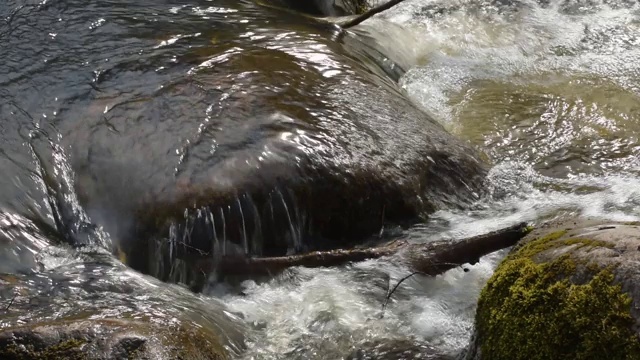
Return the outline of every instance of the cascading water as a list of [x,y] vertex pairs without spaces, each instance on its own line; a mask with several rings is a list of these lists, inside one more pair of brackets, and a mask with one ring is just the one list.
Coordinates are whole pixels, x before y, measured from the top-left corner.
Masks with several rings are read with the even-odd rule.
[[[330,56],[330,42],[317,33],[272,28],[284,15],[273,16],[249,2],[195,1],[191,4],[156,1],[135,6],[126,2],[99,3],[48,1],[1,5],[0,39],[8,45],[0,67],[0,114],[8,120],[0,124],[0,165],[7,175],[0,178],[0,244],[8,250],[0,253],[0,272],[36,277],[38,286],[48,282],[41,269],[64,275],[63,287],[80,281],[94,287],[125,289],[104,303],[110,313],[121,311],[122,300],[142,314],[162,313],[167,302],[197,309],[204,304],[213,324],[221,319],[223,311],[212,298],[216,296],[253,328],[247,331],[247,348],[232,348],[243,359],[341,359],[377,343],[410,350],[431,346],[446,354],[456,354],[468,343],[478,293],[505,252],[491,254],[466,270],[455,269],[434,278],[414,277],[401,285],[382,315],[382,306],[390,286],[410,272],[394,259],[372,260],[337,268],[317,269],[293,268],[267,280],[248,280],[239,284],[211,281],[203,292],[211,297],[189,298],[122,266],[81,263],[69,250],[56,250],[61,243],[109,248],[127,244],[120,236],[129,230],[134,200],[152,186],[165,190],[206,173],[188,173],[187,160],[225,159],[225,152],[255,144],[239,143],[216,122],[228,118],[259,133],[266,125],[251,122],[254,106],[262,106],[246,89],[281,86],[248,70],[229,78],[223,68],[232,61],[251,69],[259,67],[244,63],[243,52],[254,52],[276,71],[288,71],[285,60],[292,58],[315,69],[289,79],[308,107],[321,106],[317,99],[338,101],[345,93],[319,94],[306,85],[348,71]],[[488,194],[463,210],[441,209],[424,222],[398,233],[411,242],[423,242],[481,234],[523,221],[538,222],[567,214],[629,221],[640,219],[640,87],[640,5],[629,0],[594,1],[552,0],[545,1],[409,0],[349,31],[344,45],[372,72],[398,78],[403,90],[452,132],[485,150],[492,165],[486,183]],[[284,188],[273,188],[258,210],[258,199],[242,192],[219,206],[188,207],[153,238],[152,251],[133,255],[150,259],[148,271],[169,282],[190,283],[188,265],[180,255],[189,246],[215,258],[228,254],[256,254],[265,249],[263,234],[281,227],[283,252],[304,250],[311,219],[293,193]],[[126,135],[153,145],[151,153],[175,160],[173,168],[153,168],[147,148],[127,148]],[[114,188],[101,186],[70,159],[87,159]],[[313,144],[316,140],[301,131],[287,133],[292,144]],[[280,113],[270,127],[285,127],[294,121]],[[374,43],[390,58],[372,56],[366,42]],[[191,84],[179,76],[203,73],[200,83]],[[131,105],[151,98],[157,101],[143,111]],[[73,307],[52,296],[63,313],[73,313]],[[87,212],[80,204],[87,194],[97,194],[98,201],[88,201]],[[205,103],[207,111],[193,115],[191,107]],[[157,115],[151,123],[135,128],[150,113]],[[123,169],[108,164],[111,159],[125,159]],[[111,224],[111,235],[91,222]],[[198,120],[194,125],[182,119],[191,115]],[[208,144],[207,140],[219,131],[223,135]],[[87,307],[93,303],[68,297]],[[13,297],[2,288],[2,298]],[[15,321],[30,321],[29,314]],[[306,109],[320,119],[320,112]],[[211,244],[195,244],[205,238]]]
[[[442,210],[431,216],[427,223],[412,227],[404,236],[418,242],[475,235],[523,221],[538,222],[569,214],[625,221],[640,220],[640,186],[639,175],[640,92],[637,86],[640,75],[640,6],[634,2],[523,1],[511,2],[462,0],[454,1],[409,0],[352,30],[376,38],[383,45],[388,43],[390,33],[403,40],[386,45],[392,58],[409,69],[400,82],[406,92],[455,133],[482,146],[495,164],[487,180],[491,194],[464,211]],[[380,320],[379,315],[388,286],[411,271],[383,260],[369,261],[340,269],[311,270],[294,268],[267,283],[245,282],[242,296],[220,293],[220,286],[209,289],[249,320],[265,325],[245,359],[336,359],[347,355],[364,342],[408,340],[433,346],[453,355],[468,343],[478,293],[505,252],[498,252],[482,259],[467,272],[457,269],[432,279],[418,278],[405,282]]]

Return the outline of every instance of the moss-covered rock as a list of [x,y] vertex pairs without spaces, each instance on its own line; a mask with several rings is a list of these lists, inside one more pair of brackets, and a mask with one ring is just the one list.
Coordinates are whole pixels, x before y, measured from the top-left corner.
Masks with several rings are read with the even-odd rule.
[[615,224],[587,221],[579,224],[572,222],[547,226],[530,234],[502,262],[481,293],[476,316],[476,331],[465,359],[517,360],[524,359],[640,359],[640,342],[638,336],[638,309],[640,275],[635,269],[640,253],[640,228],[635,224]]

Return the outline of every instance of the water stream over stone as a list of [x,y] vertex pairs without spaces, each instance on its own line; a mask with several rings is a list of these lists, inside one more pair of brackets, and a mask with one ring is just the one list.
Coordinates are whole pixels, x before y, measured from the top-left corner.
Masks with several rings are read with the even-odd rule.
[[[439,211],[426,223],[414,227],[404,235],[417,242],[479,234],[524,220],[538,222],[567,214],[631,221],[640,217],[639,143],[640,65],[640,7],[637,2],[521,1],[462,1],[408,1],[352,30],[376,37],[409,70],[400,81],[403,88],[451,131],[483,147],[495,165],[489,174],[491,195],[463,211]],[[453,354],[465,347],[471,332],[476,298],[504,251],[483,258],[467,272],[458,268],[434,279],[417,279],[406,282],[381,321],[378,316],[388,285],[410,272],[385,261],[370,261],[344,269],[311,270],[297,269],[265,284],[244,283],[246,296],[227,295],[224,300],[249,318],[269,325],[246,358],[337,358],[368,341],[415,339]]]
[[[380,228],[382,235],[422,242],[481,234],[523,221],[538,223],[565,214],[621,220],[640,220],[640,3],[630,0],[547,0],[543,1],[409,0],[346,32],[247,0],[128,1],[10,0],[0,5],[0,223],[0,286],[9,286],[17,278],[33,285],[23,294],[58,303],[58,313],[24,313],[0,318],[0,329],[58,316],[80,316],[64,302],[69,298],[101,316],[143,316],[157,311],[170,320],[173,309],[162,310],[162,302],[173,302],[203,322],[224,324],[229,352],[242,359],[340,359],[383,342],[409,350],[428,346],[453,356],[466,346],[471,333],[477,296],[505,251],[486,256],[477,263],[433,278],[415,277],[401,285],[381,318],[382,305],[389,287],[411,271],[387,259],[372,260],[337,268],[314,269],[292,268],[272,278],[235,281],[214,273],[196,300],[185,289],[148,278],[114,260],[71,253],[65,243],[113,250],[125,263],[146,264],[148,272],[172,283],[191,282],[181,251],[208,241],[207,256],[264,252],[267,245],[278,254],[305,250],[310,244],[314,217],[294,190],[277,186],[264,190],[263,199],[247,190],[216,206],[182,206],[179,215],[156,223],[166,212],[150,207],[141,211],[154,214],[145,226],[158,227],[147,248],[128,248],[141,202],[172,200],[177,192],[200,193],[199,184],[210,182],[225,186],[245,178],[237,163],[258,167],[263,160],[274,162],[273,176],[288,172],[278,161],[300,164],[309,150],[351,141],[361,150],[376,134],[354,133],[364,126],[342,111],[355,92],[330,85],[363,79],[392,90],[394,83],[448,131],[480,148],[490,165],[483,193],[466,203],[444,197],[427,218],[406,228]],[[83,290],[108,289],[122,295],[99,304],[83,303]],[[327,119],[343,121],[334,142],[313,135],[310,127],[331,124]],[[3,301],[25,302],[8,287],[0,291]],[[208,171],[212,163],[224,164],[228,178]],[[272,105],[286,110],[264,119],[261,112]],[[244,342],[236,340],[239,324],[248,324]],[[308,116],[314,123],[302,124],[295,116]],[[347,157],[331,159],[337,164],[349,164]],[[378,226],[380,210],[374,210],[372,222]],[[246,150],[266,149],[254,158]],[[286,74],[286,85],[271,74]],[[275,141],[260,136],[279,133]],[[381,114],[369,109],[371,120]],[[268,239],[278,232],[277,243]],[[270,91],[279,95],[259,97]]]

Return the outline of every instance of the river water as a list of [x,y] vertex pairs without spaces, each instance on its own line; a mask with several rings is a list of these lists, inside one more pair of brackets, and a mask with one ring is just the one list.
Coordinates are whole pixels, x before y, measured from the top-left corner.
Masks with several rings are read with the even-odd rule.
[[[208,71],[203,79],[223,83],[225,78],[212,69],[243,51],[254,51],[259,46],[284,52],[302,61],[326,65],[320,70],[326,77],[343,70],[325,49],[345,52],[375,71],[396,77],[404,92],[451,132],[481,148],[492,165],[488,182],[489,194],[464,210],[442,209],[400,235],[415,242],[480,234],[523,221],[536,222],[568,215],[626,220],[640,220],[640,4],[630,0],[449,1],[409,0],[349,31],[348,37],[371,43],[407,72],[390,69],[368,52],[345,41],[335,48],[336,30],[306,27],[303,20],[244,1],[139,1],[11,0],[0,6],[0,169],[0,197],[2,236],[20,242],[19,250],[0,253],[0,272],[13,273],[36,267],[27,255],[51,244],[70,240],[108,246],[128,222],[111,212],[81,207],[83,195],[75,190],[80,170],[71,159],[70,148],[90,149],[102,177],[113,177],[111,169],[101,166],[100,142],[120,142],[121,147],[111,147],[109,156],[132,159],[126,166],[131,172],[154,173],[144,162],[146,149],[114,136],[133,128],[155,143],[153,151],[175,160],[169,174],[179,174],[185,148],[197,154],[205,149],[184,145],[184,136],[208,132],[209,112],[202,121],[187,126],[176,120],[203,102],[221,101],[213,87],[183,83],[176,73]],[[468,343],[478,294],[505,251],[483,257],[479,263],[432,278],[414,277],[401,285],[381,317],[387,289],[410,271],[388,260],[367,261],[342,268],[318,269],[295,268],[265,282],[248,280],[239,284],[211,283],[203,290],[252,325],[242,359],[338,359],[373,343],[434,347],[444,353],[455,354]],[[102,201],[116,209],[141,190],[126,178],[114,178],[129,190],[115,194],[112,189],[93,189]],[[168,118],[152,127],[133,127],[150,113]],[[44,254],[44,267],[55,267],[65,260]],[[298,85],[317,80],[300,71]],[[145,99],[154,99],[151,106],[141,109],[135,105]],[[205,143],[203,135],[189,140]],[[169,96],[180,88],[180,96]]]

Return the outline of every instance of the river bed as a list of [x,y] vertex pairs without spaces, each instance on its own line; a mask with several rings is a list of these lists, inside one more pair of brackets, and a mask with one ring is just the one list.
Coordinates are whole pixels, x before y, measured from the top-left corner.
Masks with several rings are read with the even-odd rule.
[[[477,235],[524,221],[536,223],[566,215],[640,221],[640,4],[629,0],[451,1],[409,0],[349,31],[356,38],[372,38],[380,50],[407,72],[398,72],[367,62],[370,68],[398,76],[401,89],[455,135],[481,148],[492,165],[487,185],[490,193],[463,210],[440,209],[425,222],[399,232],[398,236],[421,242]],[[115,134],[144,115],[133,114],[123,122],[109,122],[139,98],[157,96],[158,87],[182,86],[170,73],[210,69],[243,51],[250,51],[276,33],[292,42],[284,47],[288,55],[327,65],[322,71],[325,76],[344,70],[327,55],[334,31],[312,31],[299,24],[300,34],[272,26],[280,21],[301,21],[279,17],[245,0],[237,6],[225,1],[145,1],[132,4],[125,1],[106,1],[93,4],[74,0],[12,1],[0,6],[2,51],[0,69],[0,140],[0,165],[5,176],[0,177],[0,203],[3,213],[26,215],[41,227],[39,233],[17,217],[2,218],[35,249],[47,240],[47,230],[63,217],[71,216],[78,222],[67,226],[78,233],[86,217],[73,186],[74,173],[65,146],[91,142],[95,133]],[[408,342],[417,346],[430,346],[450,355],[464,349],[472,331],[476,297],[506,251],[501,251],[482,258],[479,263],[455,269],[435,278],[415,277],[403,283],[382,314],[387,290],[411,271],[388,260],[373,260],[338,268],[317,269],[293,268],[267,281],[248,280],[238,284],[210,283],[203,293],[222,302],[252,326],[241,359],[339,359],[375,342]],[[209,113],[190,129],[177,129],[180,124],[169,121],[160,124],[168,135],[154,138],[160,149],[176,160],[176,167],[166,171],[179,173],[186,146],[172,149],[172,134],[198,134],[208,127]],[[190,112],[189,104],[210,100],[216,89],[192,89],[185,98],[161,98],[156,107],[170,117]],[[6,255],[0,269],[7,273],[31,266],[18,253]],[[126,220],[91,208],[94,221],[126,229]],[[49,267],[60,266],[59,254],[42,260]],[[110,243],[109,234],[97,231],[98,237],[86,241]],[[66,214],[56,214],[53,198],[65,204]],[[144,156],[125,148],[115,156]],[[109,199],[109,189],[101,189],[109,201],[126,202],[126,196]],[[211,81],[222,81],[212,69]]]

